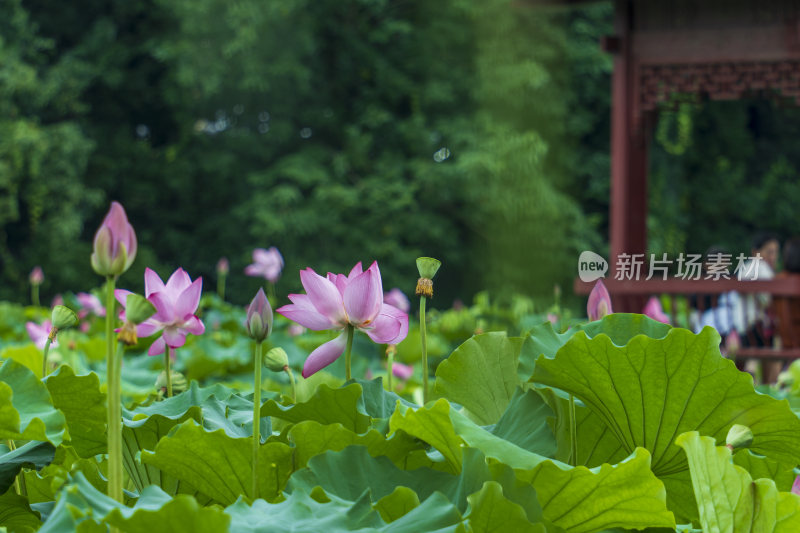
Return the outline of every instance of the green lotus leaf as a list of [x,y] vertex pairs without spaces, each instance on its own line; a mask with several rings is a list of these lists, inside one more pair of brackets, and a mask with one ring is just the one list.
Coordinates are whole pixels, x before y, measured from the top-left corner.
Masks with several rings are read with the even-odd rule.
[[659,339],[665,337],[672,327],[640,314],[615,313],[607,316],[600,320],[574,326],[562,334],[554,330],[552,324],[548,321],[532,329],[525,341],[520,352],[518,372],[520,380],[525,381],[529,380],[534,371],[536,360],[540,355],[550,358],[554,358],[556,354],[576,333],[583,331],[587,337],[592,338],[602,334],[607,335],[616,346],[623,346],[637,335],[643,335],[655,339]]
[[786,403],[755,392],[751,375],[738,371],[730,360],[722,358],[719,351],[719,335],[710,327],[696,335],[687,330],[673,328],[662,340],[640,335],[630,340],[627,345],[619,346],[604,334],[591,338],[579,331],[552,359],[542,356],[537,361],[533,380],[573,394],[604,421],[629,454],[637,447],[647,448],[653,456],[653,472],[662,477],[688,469],[685,456],[673,442],[678,434],[694,429],[723,443],[729,428],[736,423],[749,426],[755,435],[751,450],[788,464],[800,464],[800,422]]
[[548,457],[555,457],[557,446],[556,440],[548,424],[548,420],[555,416],[552,410],[546,403],[538,391],[534,390],[523,391],[518,387],[505,411],[492,429],[491,433],[524,449]]
[[[249,438],[232,438],[221,429],[209,431],[200,426],[193,420],[187,420],[158,442],[154,452],[144,451],[140,454],[142,462],[156,467],[181,481],[187,483],[216,502],[225,505],[231,505],[242,494],[252,499],[251,475],[252,443]],[[272,501],[279,497],[292,471],[293,448],[283,443],[270,441],[259,448],[259,497]]]
[[440,395],[456,403],[463,405],[473,419],[483,425],[492,424],[498,421],[509,403],[520,380],[517,375],[517,364],[523,338],[508,338],[505,332],[491,332],[474,336],[463,343],[446,359],[436,369],[435,392]]
[[297,423],[289,430],[288,439],[295,447],[295,469],[305,467],[309,459],[328,450],[339,451],[351,445],[361,445],[366,446],[371,456],[385,456],[401,468],[406,466],[411,452],[424,449],[424,445],[418,440],[408,435],[402,431],[398,431],[388,439],[379,432],[373,429],[361,435],[357,435],[340,424],[332,424],[324,425],[312,420]]
[[546,533],[547,529],[543,523],[532,524],[527,518],[524,509],[520,506],[504,498],[502,486],[498,483],[493,481],[487,481],[480,491],[468,497],[470,511],[467,517],[472,531],[476,533],[486,533],[500,531],[510,531],[523,533]]
[[99,377],[94,373],[77,377],[71,367],[63,365],[45,379],[45,384],[51,396],[54,407],[60,410],[65,416],[70,438],[66,443],[72,446],[79,456],[86,458],[107,452],[107,433],[106,394],[101,392]]
[[39,515],[31,509],[26,498],[17,494],[12,487],[0,495],[0,528],[4,528],[13,533],[32,533],[41,527],[41,521]]
[[420,500],[416,493],[408,487],[402,486],[397,486],[393,492],[379,499],[373,506],[380,514],[383,520],[388,523],[392,522],[405,515],[420,505]]
[[271,416],[295,423],[307,420],[313,420],[323,424],[341,423],[344,427],[358,434],[367,431],[371,421],[369,416],[363,411],[362,388],[357,382],[342,387],[334,389],[325,384],[321,384],[313,395],[307,401],[288,405],[284,405],[272,400],[268,401],[262,408],[261,412],[263,416]]
[[0,439],[10,439],[47,441],[56,446],[69,437],[64,414],[55,408],[50,394],[44,383],[33,374],[28,368],[13,360],[8,359],[0,367]]
[[55,449],[50,443],[46,442],[31,441],[11,451],[4,447],[0,447],[0,460],[0,494],[5,493],[13,484],[16,477],[23,467],[30,469],[39,469],[49,464],[54,458]]
[[[229,436],[236,438],[245,438],[252,435],[252,423],[253,409],[252,400],[239,396],[235,390],[219,384],[202,389],[194,380],[187,391],[166,400],[130,410],[123,409],[123,455],[125,467],[138,490],[152,484],[158,485],[169,494],[190,494],[203,504],[211,499],[186,482],[164,473],[153,464],[143,464],[136,456],[140,450],[154,451],[158,442],[176,426],[190,419],[202,424],[209,432],[220,428]],[[261,422],[261,435],[267,436],[272,432],[268,417],[262,417]]]
[[186,495],[171,497],[157,487],[152,486],[145,489],[132,507],[128,507],[110,498],[93,486],[80,472],[70,477],[70,481],[59,494],[57,502],[46,522],[39,531],[43,533],[61,533],[65,531],[107,532],[107,525],[112,525],[127,533],[151,533],[155,531],[189,531],[201,533],[217,533],[229,531],[230,518],[220,508],[199,506],[194,499]]
[[38,471],[30,470],[24,472],[25,483],[28,499],[31,504],[49,502],[56,500],[57,495],[62,486],[66,484],[70,475],[80,473],[98,490],[105,493],[107,489],[107,481],[104,472],[107,468],[96,457],[85,459],[80,457],[73,447],[61,444],[56,450],[51,463]]
[[317,533],[321,531],[328,533],[340,533],[354,531],[367,531],[381,533],[455,532],[462,521],[462,515],[443,495],[436,493],[420,505],[389,524],[385,524],[378,512],[371,508],[369,494],[364,493],[354,501],[345,500],[334,495],[327,496],[323,502],[303,490],[294,490],[283,502],[271,504],[259,499],[249,506],[241,499],[224,510],[231,518],[230,531],[240,533]]
[[735,533],[786,533],[800,531],[800,496],[792,493],[779,492],[773,480],[765,478],[754,480],[746,470],[731,461],[731,452],[726,446],[717,447],[713,437],[702,436],[696,430],[681,434],[675,442],[686,452],[702,529],[707,532],[728,531]]
[[[665,487],[651,472],[651,457],[647,450],[639,448],[627,459],[616,465],[604,465],[596,468],[572,467],[521,448],[491,433],[452,409],[446,400],[440,399],[432,405],[412,411],[399,406],[391,420],[392,429],[401,429],[435,447],[447,460],[447,467],[460,467],[464,444],[478,449],[485,455],[513,468],[520,480],[532,484],[538,495],[544,511],[544,518],[567,531],[581,532],[613,527],[641,528],[646,527],[674,527],[675,521],[672,513],[667,510]],[[586,501],[593,501],[591,506],[584,505]]]
[[[620,462],[629,455],[625,449],[601,417],[585,406],[580,400],[575,399],[575,414],[578,439],[576,464],[592,468],[606,463],[613,464]],[[569,424],[569,399],[566,393],[547,387],[536,389],[555,413],[555,417],[547,420],[552,432],[556,435],[557,449],[553,457],[563,462],[568,462],[571,452],[571,438]]]
[[743,449],[736,452],[733,457],[733,462],[748,471],[753,479],[766,478],[774,481],[779,491],[784,492],[790,492],[796,476],[794,468],[788,465],[780,463],[768,457],[755,454],[747,449]]

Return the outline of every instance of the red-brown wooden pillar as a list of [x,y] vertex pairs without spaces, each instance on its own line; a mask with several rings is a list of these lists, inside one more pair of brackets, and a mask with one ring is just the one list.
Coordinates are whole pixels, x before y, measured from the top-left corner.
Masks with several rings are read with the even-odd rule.
[[[645,254],[647,250],[647,172],[648,168],[645,119],[641,108],[635,56],[632,47],[632,12],[634,8],[632,0],[616,0],[615,15],[616,49],[612,79],[611,156],[610,238],[609,276],[614,277],[617,258],[622,254]],[[614,309],[619,312],[641,312],[641,298],[623,299],[618,297],[613,299]]]
[[638,81],[635,76],[635,63],[631,42],[631,12],[633,8],[631,0],[616,0],[615,26],[617,49],[614,59],[614,68],[612,77],[611,160],[610,237],[610,264],[613,268],[619,253],[645,253],[647,239],[646,228],[647,206],[647,154],[645,125],[638,92]]

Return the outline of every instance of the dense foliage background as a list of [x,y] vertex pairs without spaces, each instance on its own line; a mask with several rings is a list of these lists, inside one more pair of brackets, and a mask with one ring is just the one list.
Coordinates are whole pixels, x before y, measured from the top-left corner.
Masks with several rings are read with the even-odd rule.
[[[92,237],[112,198],[123,202],[140,239],[140,256],[125,284],[138,283],[145,265],[165,272],[179,266],[211,280],[216,259],[226,254],[233,265],[228,290],[234,300],[247,300],[260,282],[240,275],[254,246],[278,246],[288,263],[279,293],[297,286],[297,268],[342,271],[358,260],[379,259],[386,283],[412,289],[416,274],[412,260],[419,255],[439,256],[445,265],[437,286],[443,303],[487,287],[499,294],[514,289],[534,296],[551,294],[553,282],[570,283],[570,269],[577,250],[601,243],[602,224],[581,213],[582,194],[607,202],[607,94],[610,60],[597,49],[596,40],[610,20],[611,7],[602,3],[579,11],[547,10],[503,1],[448,0],[444,3],[337,0],[267,3],[252,0],[231,4],[220,0],[111,2],[83,0],[68,6],[44,1],[2,0],[0,35],[0,252],[2,267],[0,297],[25,301],[27,272],[40,263],[47,274],[42,296],[91,287],[98,281],[87,266]],[[592,138],[591,150],[579,148],[582,136]],[[586,98],[601,105],[585,110]]]
[[[273,3],[245,0],[232,4],[221,0],[109,2],[82,0],[67,5],[41,0],[0,0],[0,95],[0,298],[27,301],[27,274],[36,263],[45,267],[44,301],[65,290],[87,290],[99,281],[87,267],[92,237],[111,200],[123,202],[140,238],[140,256],[124,283],[134,289],[147,265],[166,275],[179,265],[213,283],[215,261],[225,254],[232,263],[228,294],[233,301],[246,302],[261,281],[241,275],[254,247],[278,246],[288,263],[278,293],[297,289],[299,268],[343,271],[359,260],[379,259],[387,286],[414,287],[414,257],[433,254],[445,263],[436,287],[443,306],[487,287],[495,297],[517,292],[548,301],[554,283],[571,286],[576,255],[585,248],[605,252],[609,190],[609,100],[611,57],[599,50],[598,37],[612,32],[612,5],[601,1],[566,10],[506,0],[381,1],[301,0]],[[745,252],[752,233],[765,228],[790,237],[800,188],[792,179],[799,165],[798,112],[773,99],[686,105],[662,113],[652,141],[649,232],[652,252],[702,251],[714,243]]]

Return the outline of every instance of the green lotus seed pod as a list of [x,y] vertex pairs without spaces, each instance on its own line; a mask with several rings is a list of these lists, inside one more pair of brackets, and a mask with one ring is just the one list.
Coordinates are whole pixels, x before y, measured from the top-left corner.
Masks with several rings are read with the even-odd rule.
[[749,447],[752,443],[754,437],[751,429],[746,426],[738,424],[734,424],[729,431],[726,438],[726,445],[733,450],[736,449]]
[[53,328],[60,330],[70,327],[76,324],[78,320],[76,313],[67,307],[62,305],[57,305],[52,309],[51,320]]
[[268,351],[263,358],[263,364],[270,370],[274,372],[282,372],[287,365],[288,367],[288,356],[284,349],[276,347]]
[[432,280],[438,271],[441,265],[441,261],[430,257],[418,257],[416,262],[420,277]]
[[126,300],[125,313],[126,321],[130,322],[137,325],[142,323],[156,313],[156,309],[152,303],[142,296],[138,294],[129,294]]

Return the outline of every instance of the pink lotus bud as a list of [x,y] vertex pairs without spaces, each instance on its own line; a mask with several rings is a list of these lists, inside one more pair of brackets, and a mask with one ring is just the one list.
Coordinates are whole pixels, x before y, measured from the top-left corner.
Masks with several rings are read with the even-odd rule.
[[94,238],[94,244],[91,262],[93,269],[99,274],[105,276],[118,276],[128,270],[134,261],[137,250],[137,241],[135,233],[127,218],[124,208],[116,201],[111,204],[110,209]]
[[800,495],[800,476],[797,476],[794,482],[793,483],[791,490],[792,493]]
[[306,328],[299,324],[293,323],[288,326],[287,330],[288,336],[295,337],[303,334],[306,332]]
[[225,257],[221,257],[218,262],[216,266],[216,270],[218,275],[227,275],[229,271],[229,260]]
[[613,313],[611,303],[611,299],[609,294],[601,279],[598,279],[589,296],[587,307],[587,312],[589,321],[593,321],[598,320],[609,314]]
[[398,288],[394,288],[384,294],[384,303],[391,305],[407,313],[410,311],[410,301],[402,291]]
[[247,316],[245,324],[246,329],[249,336],[258,342],[262,342],[271,332],[273,323],[273,313],[268,300],[262,288],[258,292],[247,309]]
[[669,317],[665,314],[659,300],[655,297],[651,297],[648,301],[643,310],[642,313],[647,316],[653,319],[666,324],[670,323]]
[[29,280],[31,284],[36,286],[41,285],[44,280],[44,276],[42,268],[39,266],[35,266],[32,270],[29,275]]
[[413,366],[407,365],[400,363],[395,362],[392,366],[392,372],[394,376],[400,379],[404,380],[408,380],[412,376],[414,371]]
[[726,357],[732,358],[736,356],[736,354],[741,347],[741,340],[739,335],[735,329],[726,334],[724,345],[725,353]]
[[56,294],[51,303],[51,307],[54,307],[58,305],[64,305],[64,300],[62,295],[60,294]]
[[547,315],[547,319],[552,325],[556,325],[559,319],[558,315],[557,315],[553,313],[548,313]]

